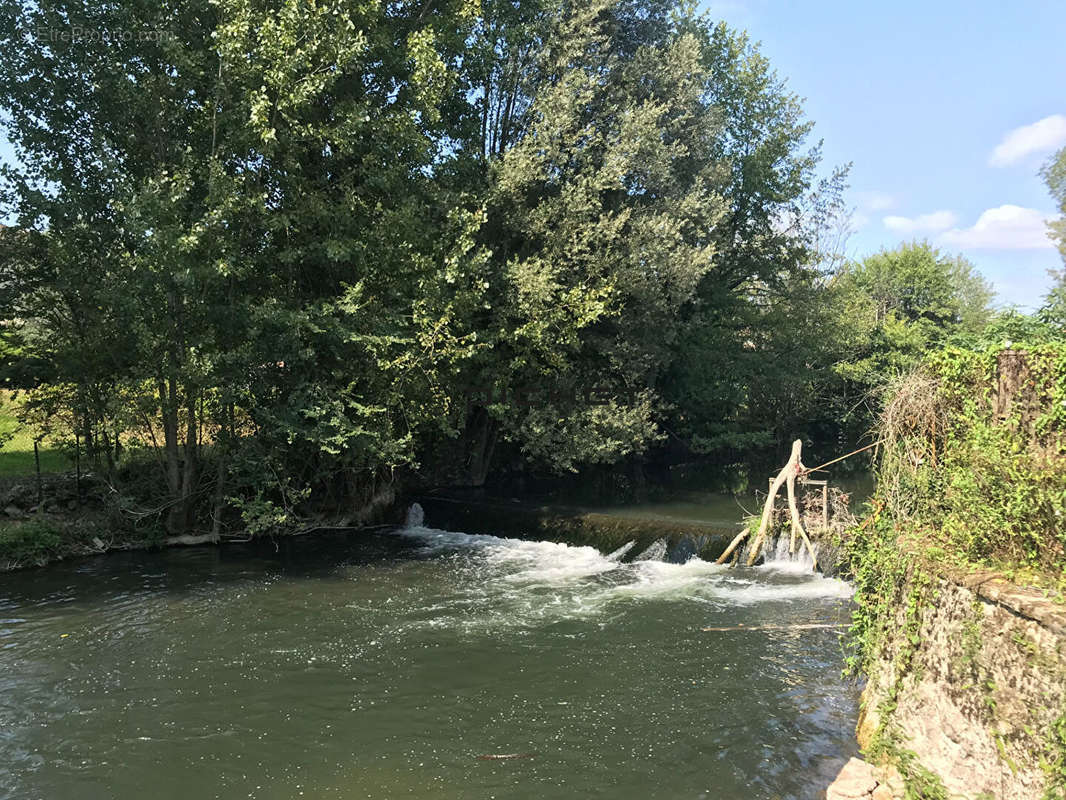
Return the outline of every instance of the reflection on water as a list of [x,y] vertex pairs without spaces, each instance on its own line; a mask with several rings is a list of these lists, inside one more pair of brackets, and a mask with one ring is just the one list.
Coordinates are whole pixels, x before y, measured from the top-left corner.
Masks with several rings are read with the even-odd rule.
[[451,533],[418,525],[389,534],[339,536],[243,547],[113,556],[0,577],[0,797],[39,798],[496,798],[808,798],[816,795],[851,753],[857,692],[839,680],[840,653],[836,629],[703,632],[701,627],[841,621],[847,614],[849,586],[775,561],[763,568],[728,570],[696,559],[681,565],[602,554],[591,548]]
[[[758,487],[761,491],[757,494],[753,492],[738,494],[701,491],[674,492],[670,500],[622,505],[596,509],[605,513],[637,518],[660,519],[673,519],[710,524],[729,528],[733,528],[747,516],[761,514],[767,486],[763,484]],[[852,510],[857,510],[873,491],[874,483],[872,476],[865,473],[854,473],[837,476],[817,472],[813,477],[830,480],[830,485],[850,495]]]

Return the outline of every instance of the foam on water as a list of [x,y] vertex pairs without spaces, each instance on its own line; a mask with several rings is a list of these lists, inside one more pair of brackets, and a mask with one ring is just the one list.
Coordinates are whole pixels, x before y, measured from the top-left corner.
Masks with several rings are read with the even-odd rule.
[[667,544],[665,539],[659,539],[652,544],[637,556],[634,560],[638,562],[653,561],[657,562],[661,561],[665,558],[667,551]]
[[[790,552],[791,538],[789,534],[781,534],[766,549],[763,568],[787,573],[802,574],[813,572],[813,562],[810,554],[801,538],[797,537],[795,554]],[[820,556],[818,542],[811,542],[816,556]]]
[[[606,556],[594,548],[546,541],[533,541],[439,530],[425,526],[419,507],[399,534],[417,541],[428,555],[451,555],[457,557],[453,596],[427,624],[472,626],[536,624],[541,621],[588,617],[619,610],[620,604],[653,601],[700,602],[722,607],[817,599],[850,598],[853,588],[839,580],[825,577],[811,570],[809,554],[789,555],[787,536],[776,542],[766,565],[753,569],[733,569],[694,557],[682,564],[665,562],[666,543],[660,539],[629,563],[620,560],[635,544],[631,542]],[[476,607],[478,614],[465,613]]]

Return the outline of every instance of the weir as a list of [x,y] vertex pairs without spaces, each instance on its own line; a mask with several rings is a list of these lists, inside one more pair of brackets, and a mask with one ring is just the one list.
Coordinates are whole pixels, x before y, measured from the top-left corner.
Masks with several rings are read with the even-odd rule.
[[[825,479],[809,479],[809,471],[801,464],[798,450],[776,479],[771,479],[756,537],[749,537],[750,522],[742,518],[743,508],[730,499],[732,519],[703,520],[671,513],[636,513],[625,507],[597,511],[558,505],[533,505],[480,496],[454,497],[422,494],[408,513],[418,515],[428,509],[433,520],[442,527],[476,533],[504,534],[513,538],[548,540],[595,547],[606,553],[626,547],[637,560],[662,560],[682,563],[694,557],[723,564],[787,563],[833,576],[838,568],[838,554],[832,536],[857,522],[849,509],[850,495],[832,486]],[[788,502],[777,496],[776,489],[789,486]]]

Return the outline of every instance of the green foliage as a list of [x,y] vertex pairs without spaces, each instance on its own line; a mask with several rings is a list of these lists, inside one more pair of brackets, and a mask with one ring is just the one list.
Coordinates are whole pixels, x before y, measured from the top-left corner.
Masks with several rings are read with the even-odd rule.
[[822,237],[842,211],[841,193],[847,169],[838,169],[820,183],[813,178],[821,153],[806,141],[812,125],[803,115],[802,104],[747,36],[718,25],[696,33],[712,77],[706,86],[714,104],[723,110],[724,135],[711,140],[711,154],[727,172],[721,192],[726,204],[724,217],[711,233],[715,250],[714,267],[701,278],[691,302],[683,307],[669,367],[659,380],[659,390],[668,404],[667,424],[673,436],[697,453],[737,458],[766,451],[804,431],[817,436],[821,407],[830,392],[830,366],[837,360],[838,318],[831,312],[825,264],[832,254],[823,252]]
[[[329,505],[347,507],[368,487],[458,449],[451,465],[467,482],[484,483],[498,441],[525,464],[561,472],[643,458],[657,449],[735,460],[800,435],[828,442],[863,427],[849,416],[867,391],[953,332],[975,327],[988,294],[967,263],[914,244],[837,272],[826,234],[842,214],[843,168],[818,181],[820,154],[801,103],[749,39],[673,0],[600,0],[582,7],[535,0],[418,4],[220,0],[203,9],[172,0],[154,5],[0,1],[0,31],[7,47],[0,69],[1,119],[17,158],[0,172],[4,210],[19,226],[0,236],[1,378],[26,389],[35,434],[77,441],[91,469],[115,477],[128,450],[147,449],[166,499],[155,506],[173,533],[207,525],[270,531]],[[159,31],[166,35],[72,40],[40,35],[74,26],[89,31]]]
[[[1059,575],[1066,562],[1066,535],[1060,522],[1066,515],[1066,482],[1064,476],[1066,449],[1066,343],[1058,341],[1028,347],[1013,343],[1024,354],[1021,381],[1006,420],[996,417],[993,394],[997,381],[998,346],[977,350],[948,347],[931,354],[923,364],[925,406],[916,395],[902,403],[883,431],[886,445],[879,469],[880,486],[897,522],[924,532],[928,540],[939,542],[952,556],[972,563],[1041,566],[1051,575]],[[920,385],[921,378],[915,378],[910,386]]]
[[1055,154],[1043,168],[1041,174],[1045,180],[1052,196],[1058,205],[1060,218],[1049,223],[1052,237],[1056,239],[1061,253],[1066,261],[1066,147]]
[[[19,420],[20,407],[18,402],[8,393],[0,391],[0,477],[28,476],[36,472],[36,462],[34,452],[34,431]],[[65,451],[54,442],[49,440],[39,445],[40,466],[42,473],[60,472],[72,468],[72,462]]]
[[1054,720],[1046,736],[1044,752],[1041,757],[1041,765],[1046,777],[1045,789],[1041,800],[1066,800],[1066,710]]
[[[856,676],[865,674],[888,638],[887,633],[896,634],[896,614],[903,601],[902,592],[912,569],[912,562],[901,550],[896,540],[896,532],[887,519],[880,516],[879,507],[872,506],[867,509],[876,520],[859,535],[844,537],[845,561],[851,567],[855,591],[855,606],[848,638],[845,674]],[[912,602],[908,606],[912,628],[900,635],[904,652],[912,652],[917,631],[917,604]]]
[[29,520],[18,522],[0,523],[0,563],[21,565],[43,563],[58,554],[63,542],[61,532],[47,521]]
[[[158,451],[158,480],[169,492],[168,525],[177,532],[204,522],[210,481],[223,481],[221,494],[240,499],[264,490],[290,514],[286,487],[348,485],[413,461],[412,433],[423,425],[455,425],[443,385],[474,336],[461,314],[485,282],[469,231],[479,216],[462,210],[446,182],[432,180],[462,89],[447,65],[475,23],[473,6],[445,3],[427,20],[400,7],[342,2],[253,4],[224,0],[202,10],[178,2],[159,5],[2,4],[0,18],[10,55],[0,68],[6,127],[19,161],[4,167],[5,196],[25,235],[5,238],[3,287],[12,289],[11,315],[26,321],[25,349],[52,367],[49,385],[33,390],[29,406],[78,433],[93,464],[110,473],[124,443],[136,440]],[[39,33],[72,26],[94,31],[163,31],[163,36],[40,42]],[[205,441],[230,465],[204,475]]]
[[878,386],[914,367],[929,350],[943,344],[955,333],[978,333],[990,318],[989,303],[992,297],[991,287],[965,258],[945,256],[927,243],[915,242],[878,253],[859,263],[848,265],[837,280],[842,312],[852,319],[857,338],[855,355],[839,365],[836,371],[847,380],[866,386]]
[[963,667],[976,668],[982,647],[981,625],[983,614],[980,601],[975,598],[971,616],[962,624],[961,639],[962,659]]
[[1044,299],[1044,303],[1038,313],[1039,319],[1046,324],[1053,327],[1061,333],[1066,327],[1066,270],[1049,270],[1053,283]]
[[[855,578],[856,602],[848,644],[848,671],[865,675],[891,651],[894,685],[884,687],[884,702],[879,706],[880,720],[870,755],[888,757],[899,767],[915,797],[942,796],[942,788],[902,746],[892,716],[903,682],[915,674],[914,656],[922,643],[920,628],[923,615],[935,598],[933,575],[939,562],[948,561],[961,568],[978,565],[1038,572],[1043,583],[1062,590],[1066,564],[1066,539],[1061,521],[1066,515],[1066,343],[1045,325],[1008,314],[996,321],[968,347],[947,346],[928,354],[917,371],[895,384],[879,425],[881,445],[877,467],[878,489],[870,502],[871,524],[845,538],[846,553]],[[967,671],[989,718],[997,715],[996,685],[980,672],[981,616],[975,603],[975,616],[962,624],[958,670]],[[1049,798],[1054,795],[1055,746],[1049,739],[1047,763]],[[1036,343],[1006,341],[1001,337],[1010,332],[1040,332]],[[1016,771],[1001,734],[993,733],[1000,756]],[[1028,656],[1036,658],[1035,646],[1022,635],[1014,639]]]
[[[259,531],[282,527],[324,504],[345,505],[365,488],[418,464],[454,437],[475,483],[483,481],[498,438],[534,464],[561,472],[640,456],[664,442],[668,428],[696,451],[768,445],[818,403],[821,370],[832,364],[833,318],[818,311],[825,288],[818,237],[839,205],[842,172],[816,187],[818,157],[801,104],[748,39],[672,0],[602,0],[579,7],[547,2],[404,4],[221,0],[204,9],[173,0],[154,5],[4,1],[0,3],[2,120],[17,159],[2,170],[4,210],[19,226],[0,237],[0,291],[5,307],[0,376],[30,391],[26,410],[50,436],[77,437],[91,467],[114,478],[129,448],[152,451],[171,531],[227,522]],[[47,34],[76,27],[86,31],[162,32],[157,36],[63,38]],[[803,358],[785,358],[800,339],[808,342]]]
[[1016,343],[1024,343],[1029,346],[1045,344],[1063,340],[1066,328],[1053,322],[1042,312],[1035,315],[1024,314],[1011,309],[996,314],[978,336],[956,337],[951,343],[970,349],[984,349],[998,347],[1011,347]]

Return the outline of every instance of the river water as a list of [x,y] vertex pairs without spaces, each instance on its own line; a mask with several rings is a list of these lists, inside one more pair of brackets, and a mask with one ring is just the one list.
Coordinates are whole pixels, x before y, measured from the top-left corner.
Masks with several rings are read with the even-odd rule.
[[0,798],[57,800],[207,798],[641,798],[814,798],[853,752],[857,689],[841,679],[840,628],[737,628],[846,622],[850,588],[781,558],[763,567],[730,570],[697,560],[676,564],[560,544],[450,533],[418,525],[395,531],[311,536],[271,543],[110,555],[0,577]]

